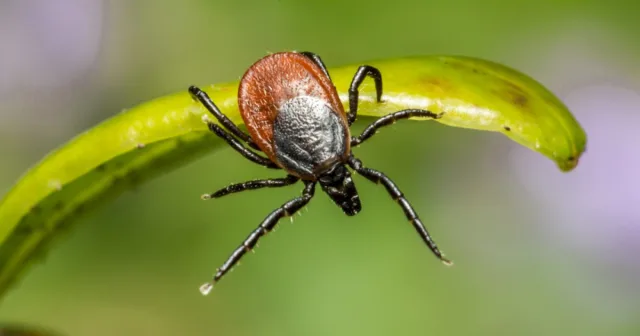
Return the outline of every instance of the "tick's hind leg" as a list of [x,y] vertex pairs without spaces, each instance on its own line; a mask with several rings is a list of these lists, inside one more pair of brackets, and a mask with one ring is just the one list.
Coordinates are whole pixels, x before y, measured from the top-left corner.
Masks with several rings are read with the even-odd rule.
[[276,178],[256,180],[249,181],[241,183],[232,184],[217,191],[213,193],[201,195],[203,199],[219,198],[228,194],[241,192],[247,190],[252,190],[262,188],[267,188],[282,187],[290,185],[296,183],[299,179],[297,176],[289,175],[284,178]]
[[190,86],[188,90],[191,95],[193,99],[198,100],[221,124],[225,128],[230,132],[245,142],[251,147],[257,150],[261,150],[253,141],[250,136],[238,128],[227,116],[223,114],[217,106],[204,91],[199,88],[195,86]]
[[356,146],[360,144],[372,136],[382,127],[391,125],[397,121],[401,119],[405,119],[413,117],[422,117],[426,118],[439,119],[444,113],[437,114],[426,110],[416,109],[406,109],[381,117],[376,120],[371,124],[362,132],[360,136],[352,138],[351,142],[351,146]]
[[373,169],[363,167],[362,162],[352,156],[349,160],[349,165],[361,175],[373,182],[377,184],[382,184],[387,190],[389,194],[401,207],[406,217],[412,224],[422,239],[434,254],[444,263],[448,265],[452,265],[452,262],[445,258],[443,254],[439,249],[415,211],[394,182],[383,173]]
[[305,187],[301,196],[293,199],[289,201],[268,215],[263,221],[229,257],[225,263],[218,269],[212,281],[204,284],[199,288],[202,294],[207,295],[218,281],[249,251],[253,250],[261,237],[265,235],[273,229],[281,218],[293,215],[308,203],[313,197],[315,190],[315,182],[305,182]]

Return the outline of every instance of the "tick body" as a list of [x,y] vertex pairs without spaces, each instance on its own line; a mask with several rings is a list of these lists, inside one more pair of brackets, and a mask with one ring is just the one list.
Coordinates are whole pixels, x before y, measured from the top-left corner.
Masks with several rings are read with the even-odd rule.
[[367,65],[361,66],[354,76],[349,89],[349,112],[345,111],[325,65],[319,56],[310,52],[282,52],[269,55],[256,62],[246,71],[240,83],[238,94],[239,109],[249,134],[243,132],[223,114],[205,92],[193,86],[188,89],[194,99],[202,103],[218,121],[220,125],[206,119],[209,129],[224,140],[243,156],[257,164],[286,172],[285,177],[256,180],[230,185],[211,194],[202,195],[204,199],[217,198],[236,192],[267,187],[282,187],[301,182],[305,185],[301,195],[283,204],[266,217],[217,271],[212,281],[201,286],[201,292],[206,295],[213,287],[237,262],[248,251],[252,250],[260,238],[273,229],[280,219],[294,214],[308,203],[315,196],[315,187],[318,183],[321,188],[346,215],[352,216],[361,211],[362,206],[349,168],[372,182],[383,185],[392,197],[402,208],[407,218],[433,253],[446,264],[451,264],[441,253],[416,213],[394,182],[381,172],[363,166],[362,162],[353,156],[351,148],[370,138],[379,128],[409,117],[441,118],[441,114],[415,109],[401,110],[376,120],[357,137],[351,137],[350,126],[357,119],[358,87],[368,76],[375,82],[377,101],[382,104],[382,76],[379,70]]

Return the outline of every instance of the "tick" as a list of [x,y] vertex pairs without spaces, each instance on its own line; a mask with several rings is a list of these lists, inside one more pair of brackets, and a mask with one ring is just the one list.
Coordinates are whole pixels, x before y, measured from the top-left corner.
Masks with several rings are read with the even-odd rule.
[[357,118],[360,85],[368,77],[372,78],[375,85],[377,102],[382,103],[383,85],[381,72],[377,68],[367,65],[360,66],[352,79],[349,90],[349,112],[345,112],[329,73],[321,58],[312,52],[281,52],[268,55],[254,63],[243,76],[240,82],[238,96],[239,111],[248,130],[248,134],[238,128],[216,105],[205,92],[194,86],[188,88],[192,98],[202,104],[219,121],[219,125],[204,117],[210,130],[250,161],[268,168],[285,170],[286,177],[255,180],[230,185],[211,194],[202,195],[203,199],[217,198],[246,190],[289,186],[300,181],[305,185],[301,195],[290,200],[271,212],[218,269],[211,282],[206,283],[199,288],[204,295],[208,294],[216,283],[249,251],[253,250],[260,238],[272,230],[280,219],[293,215],[310,202],[314,195],[316,183],[346,215],[353,216],[361,211],[361,202],[348,167],[372,182],[383,185],[391,197],[403,209],[404,213],[424,242],[439,259],[446,264],[452,264],[443,255],[413,208],[393,181],[382,172],[366,167],[352,153],[352,148],[364,142],[376,133],[379,128],[410,117],[440,118],[443,113],[437,114],[426,110],[414,109],[401,110],[375,120],[357,137],[351,136],[350,127]]

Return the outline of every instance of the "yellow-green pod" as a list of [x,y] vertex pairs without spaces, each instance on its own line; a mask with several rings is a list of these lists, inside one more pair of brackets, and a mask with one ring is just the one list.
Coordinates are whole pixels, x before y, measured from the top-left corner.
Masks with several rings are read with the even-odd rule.
[[[27,269],[27,265],[46,252],[50,242],[71,225],[78,216],[116,196],[129,188],[188,163],[224,145],[222,140],[209,132],[202,119],[207,112],[202,105],[192,100],[186,90],[152,100],[129,109],[84,132],[52,152],[22,176],[0,203],[0,296]],[[383,103],[376,103],[373,83],[365,81],[360,90],[359,123],[369,117],[380,117],[402,109],[417,108],[446,114],[436,121],[450,126],[500,132],[522,145],[542,154],[555,162],[563,172],[573,170],[585,149],[586,134],[562,102],[538,82],[519,72],[498,64],[474,58],[454,56],[425,56],[365,62],[381,70],[384,84]],[[238,82],[201,86],[232,121],[238,124],[242,123],[236,99]],[[359,64],[328,68],[344,106],[348,110],[348,87]]]

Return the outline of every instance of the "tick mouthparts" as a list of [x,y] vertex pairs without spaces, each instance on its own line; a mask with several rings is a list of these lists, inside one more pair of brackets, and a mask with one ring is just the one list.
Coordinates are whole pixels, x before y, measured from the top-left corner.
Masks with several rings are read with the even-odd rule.
[[199,289],[202,295],[206,296],[210,293],[214,286],[212,286],[214,285],[210,282],[203,284]]

